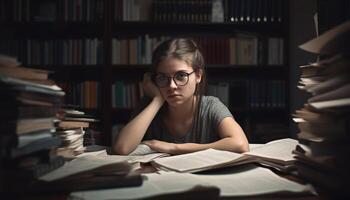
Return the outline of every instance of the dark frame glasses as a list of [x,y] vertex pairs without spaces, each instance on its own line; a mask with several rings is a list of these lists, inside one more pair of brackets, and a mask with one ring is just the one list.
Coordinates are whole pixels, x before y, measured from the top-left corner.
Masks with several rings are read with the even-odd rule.
[[165,87],[170,85],[172,79],[174,81],[177,86],[183,86],[187,84],[189,80],[189,76],[195,72],[196,71],[193,71],[189,73],[182,71],[178,71],[180,72],[176,72],[174,76],[168,76],[164,74],[154,74],[153,79],[153,80],[158,87]]

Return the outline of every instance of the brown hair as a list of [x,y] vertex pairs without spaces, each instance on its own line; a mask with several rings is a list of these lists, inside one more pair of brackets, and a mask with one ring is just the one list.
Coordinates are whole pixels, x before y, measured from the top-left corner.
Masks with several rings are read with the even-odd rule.
[[154,75],[160,62],[169,58],[174,58],[185,61],[188,65],[192,67],[196,73],[202,72],[201,82],[196,85],[195,93],[194,94],[198,99],[195,110],[195,114],[193,124],[193,141],[199,141],[201,135],[198,133],[198,124],[200,108],[200,103],[205,92],[207,84],[206,80],[206,76],[204,67],[205,65],[203,56],[198,46],[194,40],[186,38],[173,38],[175,39],[170,39],[163,42],[157,46],[153,53],[152,58],[152,67],[151,71],[152,71]]

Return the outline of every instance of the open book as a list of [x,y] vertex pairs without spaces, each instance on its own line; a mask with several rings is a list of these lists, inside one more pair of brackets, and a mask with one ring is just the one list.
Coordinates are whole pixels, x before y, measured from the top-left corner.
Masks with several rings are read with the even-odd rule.
[[287,171],[291,169],[295,160],[294,156],[292,153],[299,141],[288,138],[284,139],[273,141],[256,148],[251,151],[242,154],[219,150],[211,149],[180,155],[167,157],[157,158],[151,162],[154,167],[167,171],[186,172],[192,173],[212,169],[231,166],[254,162],[271,167],[272,167],[281,171]]
[[169,154],[165,153],[160,153],[155,151],[148,146],[144,144],[139,144],[135,150],[128,155],[131,158],[128,160],[130,163],[137,162],[144,163],[148,163],[157,158],[165,157],[170,156]]

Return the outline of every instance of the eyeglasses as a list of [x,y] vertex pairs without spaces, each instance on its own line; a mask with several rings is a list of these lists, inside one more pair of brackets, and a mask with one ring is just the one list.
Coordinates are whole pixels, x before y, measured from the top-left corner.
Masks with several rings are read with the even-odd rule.
[[187,84],[189,79],[189,76],[196,71],[192,71],[191,73],[183,72],[185,71],[181,71],[174,74],[176,75],[173,76],[167,76],[163,74],[157,74],[154,76],[154,80],[158,87],[165,87],[171,84],[171,80],[175,80],[174,81],[177,86],[183,86]]

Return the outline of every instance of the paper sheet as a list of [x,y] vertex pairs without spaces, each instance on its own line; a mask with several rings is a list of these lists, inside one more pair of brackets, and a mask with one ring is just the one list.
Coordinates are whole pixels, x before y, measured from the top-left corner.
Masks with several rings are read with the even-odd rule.
[[210,167],[209,168],[231,162],[237,160],[244,155],[236,153],[226,151],[222,151],[213,149],[209,149],[205,150],[176,156],[157,159],[153,160],[156,164],[174,171],[183,172],[191,171],[196,171]]
[[47,181],[51,181],[59,179],[75,174],[95,169],[99,167],[105,166],[107,165],[121,163],[131,158],[127,156],[106,156],[102,157],[90,156],[86,156],[84,157],[80,157],[73,160],[67,163],[61,167],[39,178],[42,180]]
[[288,180],[277,175],[268,169],[267,168],[257,167],[242,166],[237,169],[233,169],[224,174],[214,175],[193,175],[198,178],[203,182],[211,183],[211,184],[220,188],[220,196],[226,197],[239,196],[243,196],[260,195],[278,193],[284,194],[303,193],[308,193],[310,194],[315,193],[313,188],[309,185],[304,185],[294,182]]
[[205,175],[201,174],[198,175],[185,173],[167,172],[163,172],[159,174],[154,173],[145,175],[146,179],[142,186],[136,187],[123,188],[78,192],[71,193],[69,199],[99,200],[106,199],[131,199],[144,198],[164,194],[186,191],[198,185],[205,186],[212,186],[220,188],[220,196],[225,197],[251,196],[276,193],[295,194],[299,194],[303,193],[310,194],[314,194],[313,188],[309,185],[303,185],[287,180],[276,175],[274,173],[267,169],[260,167],[245,166],[245,167],[236,168],[226,173]]
[[252,155],[264,157],[281,160],[286,162],[295,160],[294,156],[292,153],[293,149],[294,151],[298,142],[298,141],[293,139],[287,138],[286,139],[282,139],[273,141],[266,144],[260,147],[254,149],[250,152],[244,153],[246,155]]

